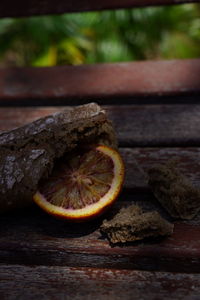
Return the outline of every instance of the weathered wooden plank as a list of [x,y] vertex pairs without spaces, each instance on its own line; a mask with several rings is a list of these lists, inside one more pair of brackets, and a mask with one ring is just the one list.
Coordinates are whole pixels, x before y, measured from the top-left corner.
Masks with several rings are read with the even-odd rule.
[[159,163],[163,163],[171,159],[177,158],[179,161],[178,166],[182,172],[186,176],[193,182],[193,184],[200,187],[200,148],[196,147],[197,148],[145,148],[119,148],[124,160],[126,168],[126,178],[124,187],[127,189],[138,190],[147,190],[148,188],[147,183],[145,179],[145,173],[148,168],[155,164]]
[[[134,106],[110,107],[105,107],[109,115],[113,121],[118,134],[120,144],[123,145],[158,145],[162,143],[172,145],[181,144],[185,146],[189,146],[193,144],[199,145],[200,111],[200,105],[192,106],[188,105],[174,106],[162,105],[164,106]],[[176,156],[180,158],[180,166],[187,175],[196,183],[200,180],[199,170],[200,168],[199,162],[200,152],[200,147],[174,148],[148,148],[121,148],[120,150],[124,158],[127,168],[125,186],[127,188],[141,189],[148,188],[140,169],[149,167],[153,164],[158,162],[165,161]],[[43,116],[53,113],[59,109],[64,108],[50,107],[40,108],[0,108],[0,130],[10,129],[19,126]],[[64,109],[70,109],[69,107]]]
[[[176,223],[174,235],[170,238],[164,240],[142,243],[132,244],[127,247],[110,247],[107,240],[103,239],[98,229],[102,219],[97,221],[83,226],[67,224],[63,222],[53,219],[39,211],[31,209],[31,212],[27,211],[22,214],[14,214],[1,217],[0,232],[0,263],[6,263],[38,264],[55,265],[106,267],[123,268],[134,268],[152,270],[183,271],[188,272],[199,272],[200,264],[200,246],[198,237],[200,233],[200,222],[199,217],[195,220],[189,223]],[[163,161],[171,157],[179,156],[181,160],[181,166],[184,172],[188,174],[195,183],[199,183],[199,148],[135,148],[131,149],[121,149],[127,165],[127,177],[125,186],[130,191],[127,193],[123,192],[120,205],[127,204],[124,199],[130,202],[138,201],[142,204],[150,202],[155,208],[156,204],[151,194],[134,193],[134,188],[141,187],[145,188],[145,183],[139,180],[139,171],[134,172],[136,169],[134,159],[138,162],[140,167],[144,169],[153,163]],[[185,112],[189,112],[195,115],[198,110],[198,105],[195,106],[195,110],[190,110],[193,106],[185,105],[187,106],[177,106],[183,114],[182,122],[185,120]],[[118,112],[118,116],[115,120],[120,119],[120,110],[122,111],[121,118],[123,121],[126,115],[121,108],[115,108]],[[141,106],[135,106],[134,111],[140,111]],[[115,113],[108,108],[109,114],[116,116]],[[153,109],[160,106],[145,106]],[[168,110],[170,106],[164,106],[164,111]],[[131,111],[131,106],[125,109]]]
[[174,232],[172,236],[168,238],[155,240],[150,239],[143,242],[131,243],[122,247],[119,246],[111,247],[108,241],[100,234],[99,227],[103,218],[108,217],[116,211],[123,205],[127,205],[131,203],[139,203],[147,210],[157,206],[150,194],[139,194],[129,193],[129,198],[128,202],[123,200],[128,199],[124,194],[123,199],[117,202],[114,208],[107,215],[92,222],[81,224],[72,224],[57,220],[33,207],[28,211],[1,216],[0,221],[0,263],[35,265],[51,265],[77,267],[91,267],[106,268],[129,269],[154,270],[170,271],[194,273],[198,273],[200,269],[200,243],[199,239],[200,231],[200,221],[198,217],[193,222],[176,222]]
[[[49,68],[0,68],[0,105],[18,104],[23,102],[28,105],[41,103],[50,105],[52,100],[53,105],[63,103],[63,105],[71,103],[76,103],[77,99],[84,101],[88,99],[99,99],[112,98],[140,96],[182,95],[200,92],[200,59],[191,59],[189,60],[153,61],[121,63],[72,66],[61,66]],[[116,98],[115,102],[119,103],[122,101]]]
[[[196,105],[185,104],[181,105],[170,105],[164,104],[162,105],[138,105],[106,106],[104,107],[107,111],[110,118],[113,122],[118,135],[120,145],[124,147],[149,146],[188,146],[200,146],[200,105],[196,104]],[[70,107],[29,107],[27,108],[0,108],[0,130],[8,130],[32,121],[36,119],[63,109],[70,109]]]
[[13,266],[2,265],[0,271],[0,283],[1,299],[12,300],[16,299],[25,300],[30,300],[38,298],[42,300],[45,299],[51,300],[70,299],[80,300],[92,299],[105,300],[103,299],[119,300],[123,299],[130,300],[134,299],[137,300],[170,299],[182,299],[186,300],[193,299],[199,299],[200,281],[200,274],[189,274],[136,271],[108,269],[82,268],[50,267],[44,267],[40,266],[36,267],[20,266],[19,265]]
[[59,3],[54,0],[48,0],[50,1],[42,0],[29,0],[28,2],[24,0],[19,0],[17,5],[11,1],[1,0],[0,17],[13,17],[26,16],[48,14],[56,14],[70,12],[77,12],[97,10],[110,9],[124,8],[139,7],[157,5],[161,5],[178,4],[198,2],[200,1],[196,0],[123,0],[125,1],[117,0],[112,0],[106,1],[104,0],[100,2],[98,1],[85,0],[79,1],[81,0],[71,1],[59,1]]
[[199,131],[200,113],[200,105],[135,105],[133,106],[125,106],[121,107],[117,106],[112,106],[108,112],[111,119],[116,127],[121,145],[126,146],[191,146],[195,145],[196,146],[200,145]]
[[[127,174],[124,190],[112,210],[106,215],[95,221],[81,225],[66,223],[63,221],[54,219],[41,211],[35,207],[30,208],[30,210],[4,215],[0,217],[0,263],[22,264],[74,266],[86,267],[90,266],[107,268],[157,270],[193,272],[199,272],[200,268],[200,243],[199,239],[200,231],[200,216],[189,222],[176,222],[173,236],[169,238],[158,240],[150,240],[140,243],[133,243],[123,247],[111,247],[108,242],[100,233],[99,228],[103,218],[108,217],[119,209],[119,207],[133,203],[139,204],[146,210],[157,209],[165,217],[170,219],[166,212],[160,206],[147,188],[146,182],[140,169],[145,170],[151,165],[157,162],[163,162],[170,158],[176,157],[180,157],[180,166],[183,172],[188,175],[195,184],[199,185],[200,179],[200,168],[199,164],[200,148],[194,148],[124,148],[119,150],[121,151],[125,161]],[[136,160],[139,165],[134,165]]]
[[[190,145],[200,145],[200,105],[165,105],[159,106],[155,105],[147,106],[142,106],[138,106],[105,107],[110,117],[113,121],[119,138],[120,146],[128,145],[157,146],[162,144],[175,146],[171,148],[161,148],[157,147],[151,148],[147,147],[141,148],[121,148],[120,150],[124,158],[126,166],[126,176],[125,187],[129,189],[147,189],[146,182],[140,168],[146,168],[155,163],[165,161],[171,158],[180,157],[180,166],[187,175],[191,178],[194,183],[200,182],[200,176],[199,172],[200,168],[200,147],[188,147]],[[33,108],[0,108],[0,130],[8,130],[32,121],[36,119],[63,109],[70,109],[70,107],[61,108],[55,107],[50,107],[40,108],[37,107]],[[187,147],[181,148],[174,147],[178,144]]]

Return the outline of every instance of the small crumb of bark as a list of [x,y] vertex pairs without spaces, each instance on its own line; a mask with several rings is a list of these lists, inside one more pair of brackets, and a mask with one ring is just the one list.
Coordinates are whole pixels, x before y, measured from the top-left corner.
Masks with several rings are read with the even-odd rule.
[[121,209],[118,214],[115,215],[113,219],[109,220],[110,221],[105,220],[101,226],[101,231],[105,233],[110,241],[113,243],[122,243],[135,241],[144,239],[145,238],[150,237],[167,236],[173,234],[173,225],[161,217],[157,211],[147,212],[143,212],[139,206],[135,205],[128,206],[129,207]]
[[148,170],[148,183],[156,198],[161,204],[169,213],[172,217],[176,218],[187,219],[191,219],[199,212],[200,208],[200,189],[196,188],[185,176],[183,176],[177,168],[177,160],[169,160],[166,164],[162,164],[156,165],[152,167]]

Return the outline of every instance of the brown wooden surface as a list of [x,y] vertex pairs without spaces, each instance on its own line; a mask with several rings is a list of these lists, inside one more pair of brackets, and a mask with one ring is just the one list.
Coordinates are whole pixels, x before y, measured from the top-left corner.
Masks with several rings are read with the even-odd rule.
[[[200,268],[200,218],[198,215],[193,221],[181,222],[176,222],[174,233],[171,237],[165,239],[149,240],[145,242],[131,243],[122,247],[119,246],[111,247],[106,238],[100,233],[99,228],[103,217],[95,221],[84,224],[71,224],[52,218],[34,207],[29,210],[19,213],[8,214],[1,217],[0,226],[0,263],[46,265],[51,265],[89,267],[127,269],[160,270],[182,272],[199,272]],[[140,205],[146,210],[156,209],[165,217],[171,220],[169,216],[159,205],[148,189],[143,172],[152,164],[165,161],[170,158],[177,157],[181,158],[180,165],[182,172],[189,176],[193,183],[199,186],[200,181],[199,154],[200,148],[143,148],[137,149],[129,148],[123,148],[121,151],[124,158],[127,172],[124,189],[113,210],[106,215],[108,219],[111,214],[116,212],[121,206],[136,203]]]
[[[198,272],[200,265],[200,246],[198,236],[200,232],[199,219],[185,223],[176,223],[175,232],[172,237],[157,242],[132,245],[128,247],[117,247],[111,248],[107,240],[102,237],[98,229],[102,219],[82,226],[76,225],[71,225],[55,220],[36,209],[18,215],[9,215],[1,218],[0,251],[0,261],[9,263],[61,265],[76,266],[111,267],[120,268],[132,268],[174,271],[189,271]],[[176,134],[174,141],[174,147],[180,136],[186,140],[184,123],[186,119],[189,126],[188,138],[196,128],[195,141],[198,137],[198,126],[195,122],[199,120],[198,106],[188,105],[138,105],[136,106],[109,106],[105,107],[115,126],[119,135],[127,140],[126,130],[133,139],[140,133],[143,139],[153,138],[157,127],[157,142],[162,139],[164,133],[169,131],[168,125],[172,123]],[[140,203],[147,209],[158,209],[164,213],[148,189],[144,173],[148,167],[157,162],[163,162],[171,158],[180,157],[180,169],[198,186],[200,181],[200,164],[199,160],[200,148],[196,147],[178,148],[173,147],[163,148],[159,147],[147,148],[120,148],[126,167],[126,177],[124,190],[118,203],[116,209],[124,203],[129,204],[135,202]],[[1,117],[0,130],[4,126],[20,125],[58,110],[58,107],[30,108],[10,109],[12,108],[1,108]],[[145,121],[154,126],[149,135],[145,133]],[[153,112],[157,112],[152,119]]]
[[26,16],[50,14],[56,14],[70,12],[77,12],[97,10],[110,9],[125,8],[161,5],[178,4],[188,3],[199,2],[199,0],[122,0],[105,0],[99,1],[95,0],[82,0],[68,1],[60,0],[59,2],[54,0],[28,0],[30,1],[22,0],[18,0],[17,3],[10,0],[1,0],[0,7],[0,17],[13,17]]
[[[115,103],[123,103],[121,99],[117,101],[118,97],[150,96],[177,95],[182,96],[194,93],[200,93],[200,59],[194,59],[192,60],[147,61],[145,62],[137,62],[105,64],[74,66],[64,66],[48,68],[14,68],[0,69],[0,105],[17,105],[23,102],[26,105],[38,105],[50,103],[57,104],[65,103],[69,105],[69,101],[73,104],[77,104],[76,99],[84,101],[90,99],[98,99],[111,98],[115,100]],[[67,98],[68,102],[65,102]]]
[[[53,107],[51,105],[74,105],[98,99],[101,104],[112,104],[105,107],[115,126],[119,138],[120,148],[126,167],[126,177],[123,191],[113,208],[99,219],[83,224],[72,224],[50,217],[34,205],[23,211],[17,211],[0,216],[0,296],[2,300],[63,299],[114,299],[145,299],[152,300],[169,299],[198,300],[200,293],[200,215],[190,221],[173,220],[158,203],[148,188],[145,170],[154,163],[163,162],[171,158],[178,157],[180,170],[190,178],[195,185],[200,186],[200,108],[199,104],[200,86],[200,60],[194,60],[151,62],[139,62],[72,67],[5,69],[0,69],[0,130],[8,130],[63,108]],[[145,211],[158,210],[164,218],[175,223],[174,233],[171,237],[156,239],[148,239],[141,242],[112,246],[99,230],[102,219],[110,217],[122,207],[133,203],[141,205]],[[72,1],[21,0],[14,2],[2,0],[0,4],[0,17],[21,16],[67,12],[136,7],[148,5],[160,5],[196,2],[200,1],[170,0],[157,0],[93,1]]]
[[[198,104],[193,105],[189,104],[184,104],[180,105],[174,104],[164,104],[160,105],[122,105],[118,106],[114,105],[110,106],[104,106],[117,131],[119,142],[121,146],[131,147],[140,146],[182,146],[186,147],[193,146],[200,146],[200,105]],[[70,109],[69,105],[68,107],[22,107],[13,109],[11,108],[0,108],[0,130],[8,130],[32,121],[36,119],[63,109]]]
[[[126,165],[126,178],[122,193],[111,211],[98,219],[84,224],[72,224],[50,217],[35,206],[23,211],[6,214],[0,217],[0,291],[1,299],[72,299],[134,299],[146,299],[150,300],[165,299],[198,299],[200,291],[199,271],[200,267],[200,215],[190,221],[176,221],[171,218],[158,203],[149,189],[146,181],[145,172],[151,165],[160,162],[164,162],[171,158],[177,157],[180,159],[179,166],[182,172],[196,185],[200,185],[200,158],[199,133],[200,107],[198,103],[194,104],[189,103],[185,104],[144,104],[138,105],[114,105],[104,106],[116,128],[120,143],[120,149]],[[145,211],[158,210],[165,219],[176,222],[174,232],[171,237],[158,239],[148,239],[142,242],[130,243],[123,246],[117,245],[113,247],[101,233],[99,227],[104,218],[108,218],[122,207],[133,203],[141,205]],[[0,130],[10,129],[67,107],[0,107]]]
[[[177,105],[145,105],[111,106],[105,106],[104,108],[107,112],[115,127],[121,147],[129,143],[129,148],[121,148],[121,152],[127,165],[127,179],[124,185],[128,187],[140,187],[145,188],[147,187],[141,172],[139,172],[138,165],[143,168],[147,168],[154,163],[165,161],[176,156],[180,157],[180,167],[184,167],[186,174],[196,181],[200,181],[200,177],[197,170],[200,169],[200,163],[199,159],[200,155],[200,105]],[[39,118],[63,109],[70,109],[70,107],[26,107],[21,108],[0,108],[0,130],[8,130],[32,121]],[[158,147],[160,144],[166,144],[165,148]],[[198,147],[191,147],[192,144],[196,144]],[[181,143],[183,148],[177,147]],[[154,147],[150,148],[151,143]],[[134,164],[135,169],[131,168]],[[143,145],[149,147],[141,147]]]
[[40,266],[36,267],[26,266],[10,266],[2,265],[0,271],[0,278],[1,300],[12,300],[16,299],[25,300],[31,300],[35,299],[46,300],[59,300],[66,299],[83,300],[96,299],[103,300],[107,299],[118,300],[124,299],[129,300],[142,300],[159,299],[166,300],[170,299],[191,300],[195,300],[199,299],[200,281],[200,274],[176,274],[160,272],[155,273],[151,272],[127,270],[103,269],[89,268],[52,267]]
[[[89,267],[104,268],[127,269],[135,269],[157,271],[199,273],[200,265],[200,243],[199,239],[200,231],[200,221],[198,217],[193,222],[176,222],[174,232],[171,237],[162,239],[151,239],[144,241],[121,246],[111,246],[106,238],[99,232],[99,227],[102,222],[102,217],[95,221],[84,224],[69,224],[63,221],[57,220],[47,215],[36,208],[31,208],[30,212],[27,210],[22,213],[8,215],[1,218],[0,253],[0,263],[28,265],[68,266],[73,267]],[[137,194],[129,192],[129,196],[122,194],[121,201],[119,200],[113,209],[113,213],[119,209],[122,205],[128,205],[132,203],[138,203],[146,210],[154,209],[158,207],[163,215],[165,214],[155,201],[150,194]],[[111,213],[107,213],[106,217],[109,217]]]

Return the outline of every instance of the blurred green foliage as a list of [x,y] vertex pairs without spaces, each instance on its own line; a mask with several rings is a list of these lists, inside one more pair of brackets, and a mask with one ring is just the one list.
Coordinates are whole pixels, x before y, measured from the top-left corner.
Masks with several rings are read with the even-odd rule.
[[111,62],[150,59],[192,58],[200,56],[200,5],[196,4],[185,5],[125,10],[83,13],[13,19],[4,19],[0,20],[0,65],[23,66],[47,66],[69,64],[75,65],[85,63]]

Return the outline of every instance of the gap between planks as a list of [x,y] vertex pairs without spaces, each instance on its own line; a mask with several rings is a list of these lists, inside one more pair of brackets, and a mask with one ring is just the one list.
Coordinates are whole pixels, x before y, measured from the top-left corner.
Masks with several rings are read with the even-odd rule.
[[1,0],[1,4],[0,17],[13,17],[28,16],[52,14],[56,14],[73,12],[95,11],[109,9],[113,9],[141,7],[146,7],[151,6],[176,4],[193,3],[198,2],[198,0],[122,0],[114,0],[91,1],[86,0],[78,1],[80,0],[68,1],[60,0],[58,4],[55,0],[51,0],[47,2],[42,2],[42,4],[40,0],[32,0],[27,3],[26,1],[22,0],[19,1],[18,5],[8,0]]

